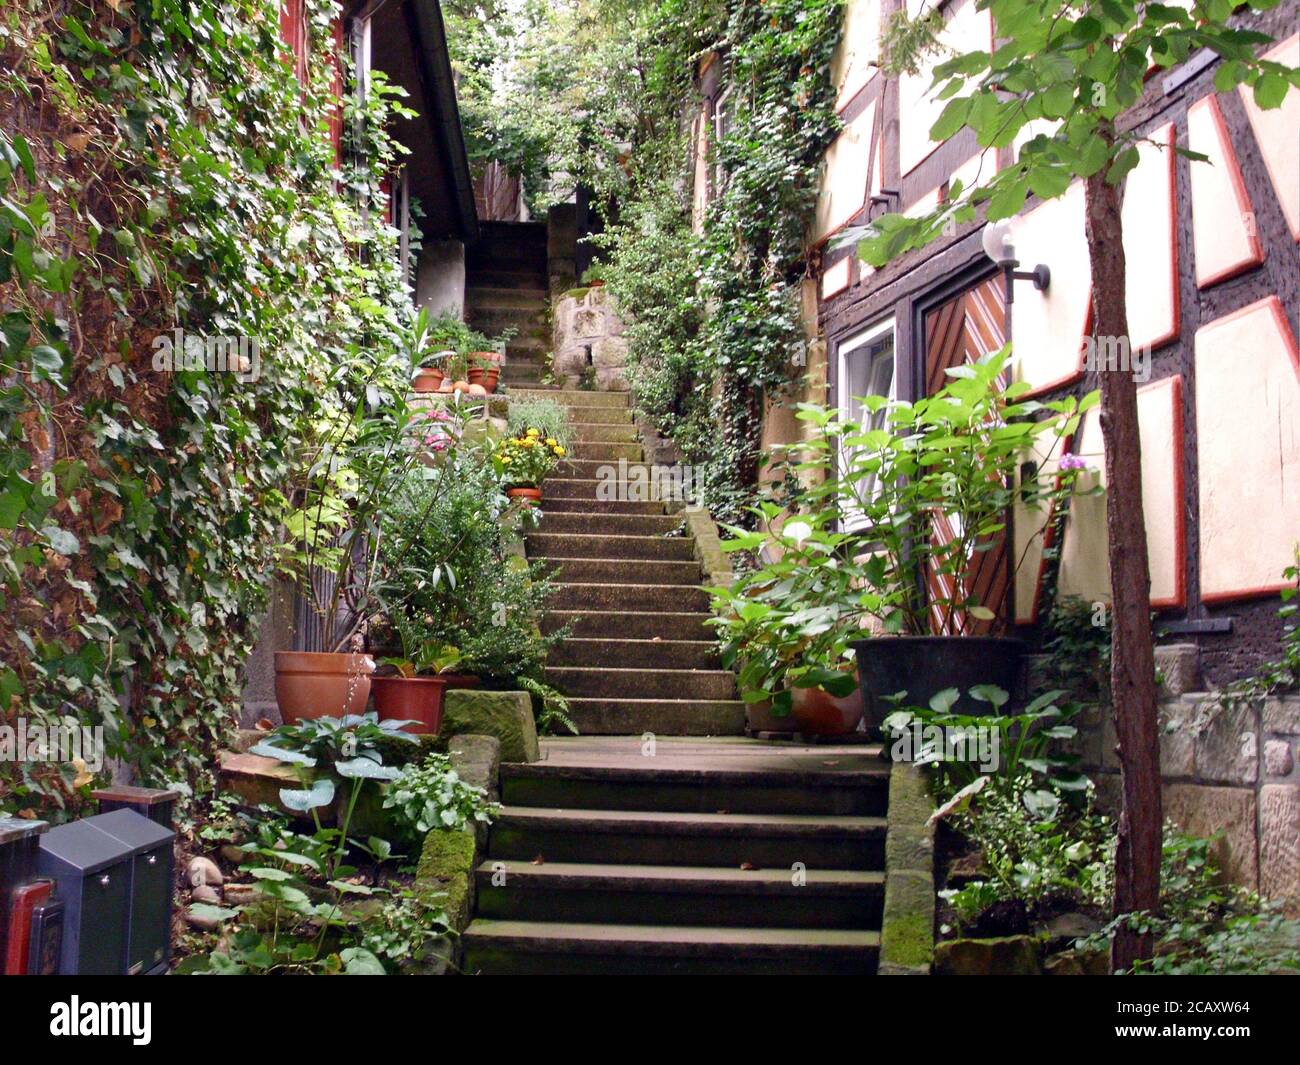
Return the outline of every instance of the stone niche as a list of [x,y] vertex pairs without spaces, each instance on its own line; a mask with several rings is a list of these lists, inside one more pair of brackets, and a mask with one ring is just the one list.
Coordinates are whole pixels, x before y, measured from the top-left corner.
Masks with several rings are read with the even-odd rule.
[[628,350],[623,326],[605,287],[570,289],[554,303],[553,372],[564,386],[594,387],[603,390],[622,390],[628,387],[625,371]]

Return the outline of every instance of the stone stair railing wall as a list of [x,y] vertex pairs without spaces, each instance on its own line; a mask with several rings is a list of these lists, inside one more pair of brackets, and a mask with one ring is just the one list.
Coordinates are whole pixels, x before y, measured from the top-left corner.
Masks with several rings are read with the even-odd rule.
[[587,381],[604,390],[626,390],[628,386],[625,370],[628,349],[623,324],[605,286],[574,289],[559,296],[554,302],[553,345],[553,371],[558,381],[574,385]]

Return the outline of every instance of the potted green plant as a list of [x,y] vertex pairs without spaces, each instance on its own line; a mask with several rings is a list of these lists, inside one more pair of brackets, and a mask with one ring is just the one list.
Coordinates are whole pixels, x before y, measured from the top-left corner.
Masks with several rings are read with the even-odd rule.
[[498,445],[493,456],[494,464],[509,497],[527,501],[531,506],[541,502],[542,496],[542,484],[545,478],[567,452],[556,437],[542,437],[540,428],[527,428],[521,435],[505,437]]
[[339,395],[331,417],[323,418],[312,437],[303,441],[297,469],[286,490],[285,541],[278,560],[280,572],[293,581],[314,615],[314,648],[276,653],[276,695],[284,722],[361,712],[368,701],[375,662],[363,649],[364,631],[381,606],[378,595],[387,561],[398,565],[391,552],[381,556],[379,530],[384,507],[411,471],[424,470],[430,451],[453,447],[458,439],[456,412],[433,427],[427,411],[414,408],[407,401],[405,384],[428,352],[428,319],[422,312],[410,326],[401,357],[374,360],[358,396]]
[[430,639],[420,640],[414,625],[399,623],[394,626],[402,637],[404,656],[381,658],[382,667],[392,669],[393,673],[376,673],[371,682],[374,704],[379,720],[409,722],[403,729],[413,734],[437,735],[441,728],[445,690],[450,687],[474,687],[479,678],[453,672],[464,662],[464,657],[456,647]]
[[488,395],[496,391],[506,346],[517,332],[514,328],[509,328],[490,340],[480,333],[474,333],[470,341],[477,345],[466,353],[468,361],[468,382],[472,385],[480,385]]
[[745,702],[751,731],[796,731],[824,736],[853,733],[862,717],[862,703],[848,644],[868,616],[878,609],[881,600],[855,563],[841,559],[845,536],[834,529],[832,514],[803,515],[782,524],[780,504],[767,500],[753,509],[757,531],[728,527],[733,536],[723,546],[727,552],[763,550],[772,561],[744,573],[732,585],[713,589],[713,625],[720,636],[723,667],[737,670],[740,693]]
[[972,575],[982,554],[1001,546],[1016,493],[1037,508],[1067,504],[1083,464],[1063,460],[1049,477],[1040,471],[1062,456],[1083,412],[1097,404],[1097,394],[1045,403],[1026,399],[1028,384],[1005,382],[1008,346],[978,361],[948,370],[949,382],[933,395],[911,403],[874,396],[861,397],[867,420],[859,423],[818,405],[799,404],[798,417],[818,429],[812,438],[788,449],[784,483],[796,485],[784,503],[845,531],[840,559],[872,593],[871,610],[882,636],[850,640],[860,680],[878,723],[881,697],[905,690],[911,702],[925,704],[937,692],[953,687],[963,692],[984,683],[1014,691],[1024,645],[1001,631],[996,612],[980,600]]

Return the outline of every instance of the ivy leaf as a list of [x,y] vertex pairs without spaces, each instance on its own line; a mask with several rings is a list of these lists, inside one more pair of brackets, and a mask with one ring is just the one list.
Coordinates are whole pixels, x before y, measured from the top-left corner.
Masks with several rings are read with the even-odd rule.
[[47,540],[52,550],[61,555],[70,556],[80,552],[80,544],[78,538],[72,533],[60,527],[51,525],[41,529],[41,535]]

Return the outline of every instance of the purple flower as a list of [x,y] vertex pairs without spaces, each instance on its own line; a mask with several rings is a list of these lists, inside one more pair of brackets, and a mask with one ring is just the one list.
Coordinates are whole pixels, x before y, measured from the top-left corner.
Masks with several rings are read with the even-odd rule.
[[1059,466],[1062,471],[1073,470],[1086,470],[1090,468],[1085,460],[1080,456],[1070,453],[1066,453],[1062,455]]

